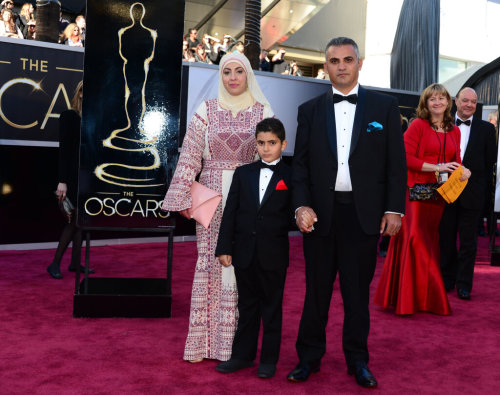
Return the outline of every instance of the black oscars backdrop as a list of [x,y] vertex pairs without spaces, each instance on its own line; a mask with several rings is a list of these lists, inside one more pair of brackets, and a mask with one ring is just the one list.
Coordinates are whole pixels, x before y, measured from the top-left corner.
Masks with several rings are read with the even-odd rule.
[[178,153],[179,115],[181,72],[181,52],[184,16],[184,1],[174,0],[165,1],[145,0],[140,2],[88,0],[87,5],[87,27],[84,80],[78,206],[78,224],[84,227],[113,228],[160,228],[166,225],[169,216],[159,208],[174,171]]
[[77,84],[82,78],[83,49],[66,48],[56,44],[38,44],[27,40],[3,39],[0,43],[0,140],[16,140],[18,145],[22,145],[24,141],[58,142],[58,119],[61,112],[70,108],[70,102]]
[[83,77],[83,65],[84,49],[69,46],[14,38],[0,37],[0,249],[11,244],[45,242],[51,242],[57,240],[64,225],[53,192],[58,184],[57,173],[59,115],[70,106],[70,102],[77,84]]

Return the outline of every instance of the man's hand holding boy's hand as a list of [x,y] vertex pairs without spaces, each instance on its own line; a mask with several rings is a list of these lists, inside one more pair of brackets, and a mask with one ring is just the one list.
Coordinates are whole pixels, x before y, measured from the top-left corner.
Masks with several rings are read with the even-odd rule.
[[298,208],[296,212],[296,223],[299,229],[303,233],[310,233],[314,228],[314,223],[317,222],[317,215],[311,207],[303,206]]
[[230,255],[220,255],[219,258],[220,263],[224,266],[227,267],[231,266],[232,262],[232,256]]

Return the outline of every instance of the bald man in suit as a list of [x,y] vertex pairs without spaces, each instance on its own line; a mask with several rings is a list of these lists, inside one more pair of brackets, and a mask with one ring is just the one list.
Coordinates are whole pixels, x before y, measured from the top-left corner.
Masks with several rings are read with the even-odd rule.
[[[460,149],[463,165],[471,170],[471,176],[463,192],[454,203],[446,205],[441,221],[440,229],[441,271],[446,290],[451,291],[456,285],[458,297],[463,300],[469,300],[471,296],[474,268],[477,248],[478,224],[484,202],[484,197],[488,189],[487,184],[492,179],[496,154],[496,139],[494,126],[474,115],[477,102],[477,95],[473,88],[462,88],[456,96],[455,101],[457,107],[456,122],[461,132],[461,143]],[[459,247],[457,250],[457,232],[459,237]]]

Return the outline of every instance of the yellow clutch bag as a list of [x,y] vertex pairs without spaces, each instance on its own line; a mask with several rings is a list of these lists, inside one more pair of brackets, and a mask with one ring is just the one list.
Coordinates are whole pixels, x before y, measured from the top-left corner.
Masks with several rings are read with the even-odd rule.
[[447,181],[438,188],[437,191],[443,198],[447,203],[453,203],[460,195],[463,191],[469,180],[459,181],[463,174],[463,170],[462,165],[455,170],[451,174]]

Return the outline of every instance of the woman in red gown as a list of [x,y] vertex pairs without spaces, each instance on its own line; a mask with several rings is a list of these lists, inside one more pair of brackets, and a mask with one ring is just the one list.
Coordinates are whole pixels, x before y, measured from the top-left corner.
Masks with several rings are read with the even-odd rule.
[[[443,199],[422,201],[409,201],[407,193],[406,214],[402,219],[402,226],[398,235],[392,237],[376,293],[374,302],[384,308],[395,307],[395,313],[399,315],[410,315],[420,310],[448,316],[451,311],[440,272],[439,225],[445,203]],[[422,92],[417,110],[417,118],[410,125],[404,136],[408,171],[407,184],[410,188],[417,183],[436,183],[438,173],[450,173],[461,165],[460,152],[460,131],[453,123],[453,119],[450,112],[452,104],[451,98],[445,87],[439,84],[432,84]],[[470,177],[470,171],[464,167],[463,179]]]

